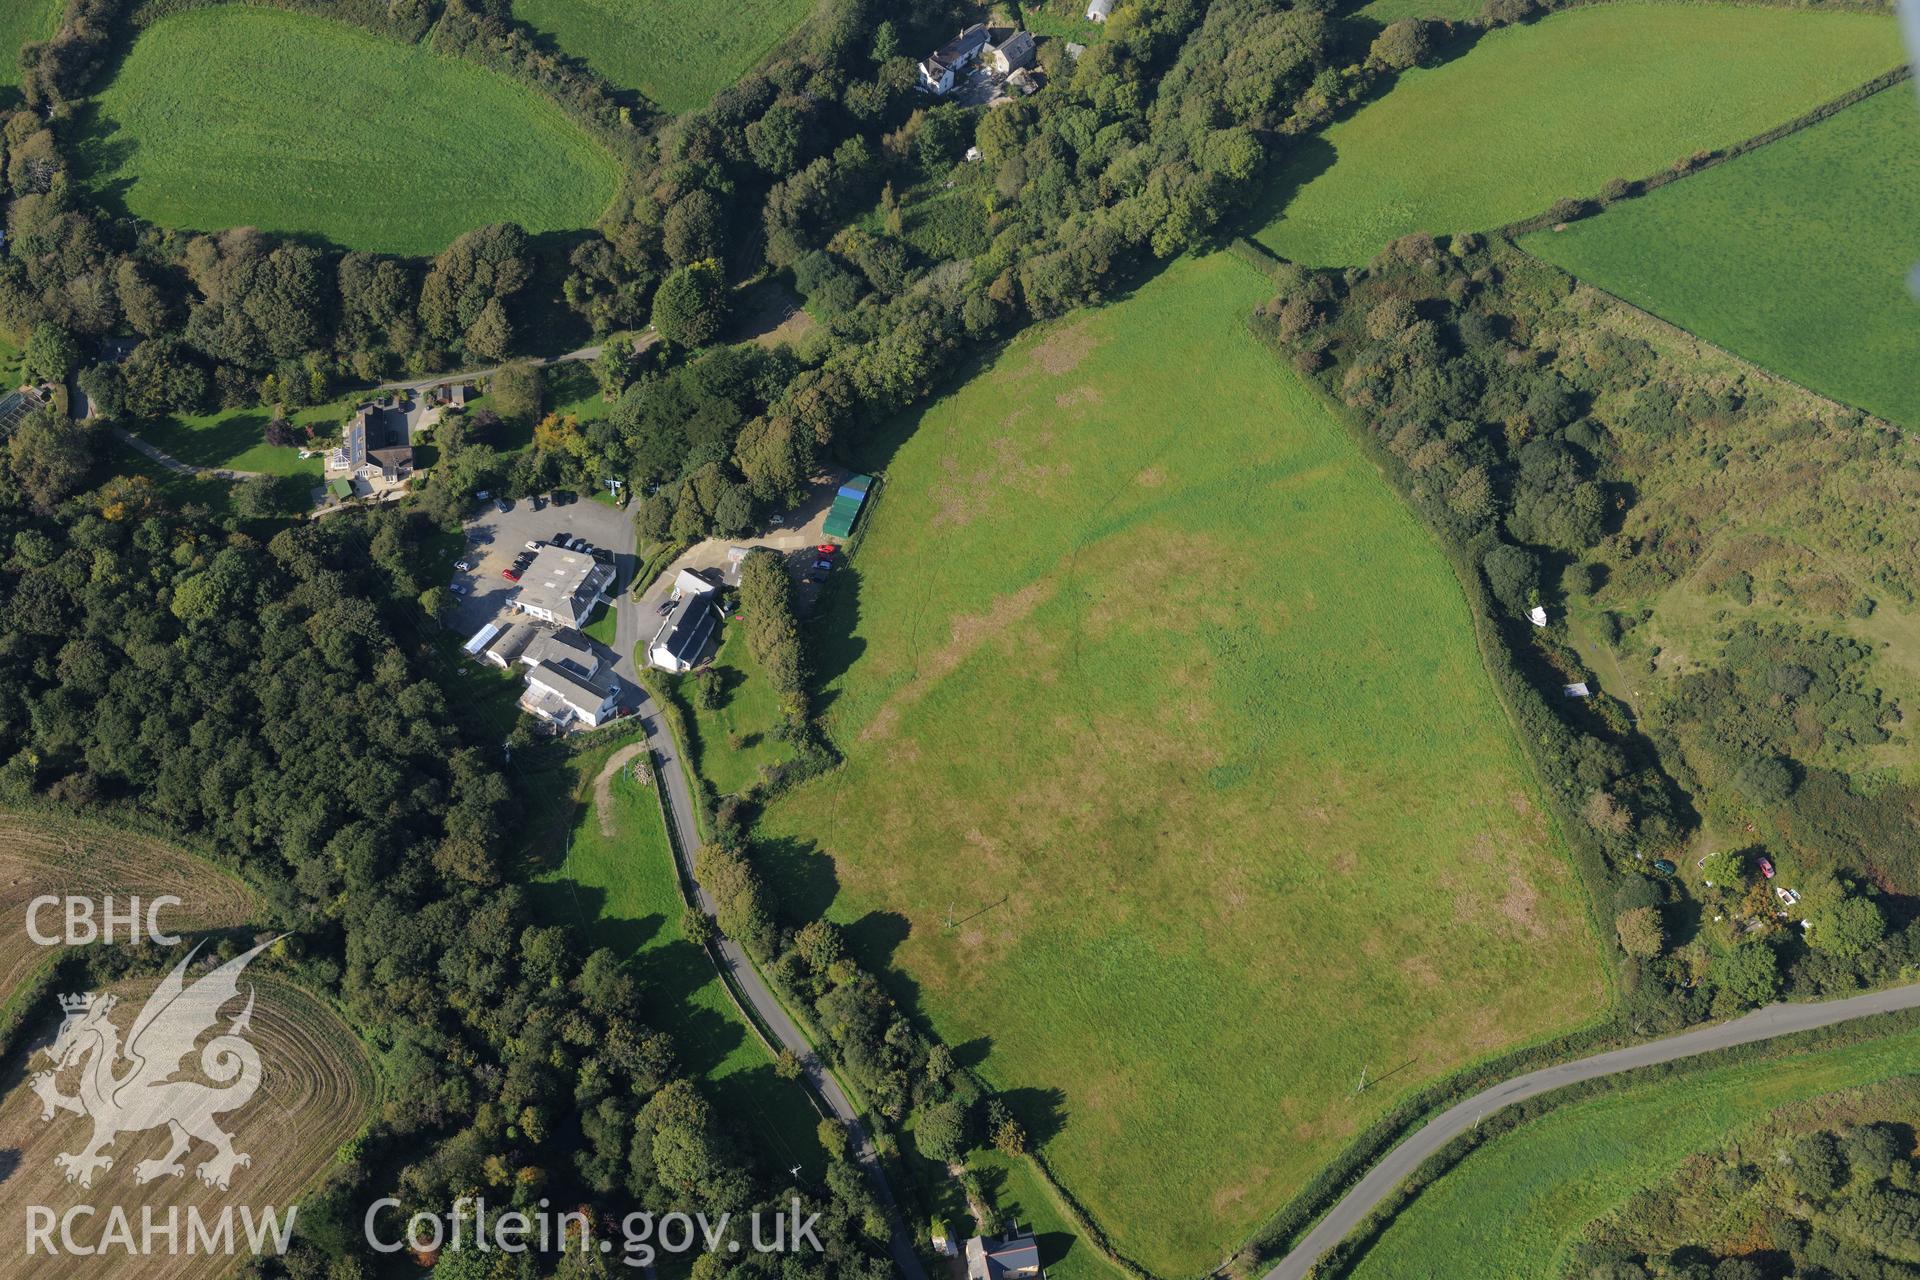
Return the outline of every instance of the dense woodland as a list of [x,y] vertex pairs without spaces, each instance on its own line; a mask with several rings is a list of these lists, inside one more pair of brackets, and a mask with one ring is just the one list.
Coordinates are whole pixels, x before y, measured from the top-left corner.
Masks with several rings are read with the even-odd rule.
[[[410,1208],[445,1210],[456,1194],[478,1191],[499,1202],[589,1204],[608,1215],[676,1206],[743,1210],[785,1200],[786,1174],[764,1167],[677,1067],[672,1043],[649,1027],[650,999],[611,951],[590,951],[573,928],[542,925],[513,876],[518,805],[503,774],[500,740],[459,708],[471,699],[418,606],[428,582],[430,521],[395,512],[229,529],[169,508],[145,482],[89,473],[84,429],[32,420],[14,431],[0,483],[0,546],[5,548],[0,798],[89,809],[123,807],[210,845],[261,891],[264,927],[293,930],[289,963],[304,981],[338,998],[381,1062],[384,1106],[302,1220],[307,1244],[283,1265],[290,1276],[361,1277],[358,1206],[391,1189]],[[826,1256],[787,1261],[781,1275],[883,1275],[884,1222],[837,1135],[828,1135],[835,1154],[825,1186],[799,1189],[808,1206],[824,1209]],[[75,467],[50,467],[40,457],[45,434],[74,442]],[[612,1274],[598,1256],[565,1264],[567,1275]],[[745,1250],[727,1271],[754,1274],[766,1261]],[[98,957],[102,966],[124,965],[138,954],[121,949]]]

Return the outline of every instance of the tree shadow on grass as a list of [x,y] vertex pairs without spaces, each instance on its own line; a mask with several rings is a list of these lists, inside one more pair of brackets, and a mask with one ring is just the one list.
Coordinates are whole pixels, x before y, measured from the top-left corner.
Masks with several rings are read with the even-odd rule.
[[1242,223],[1251,235],[1256,235],[1263,229],[1283,220],[1287,209],[1299,193],[1333,166],[1337,158],[1336,148],[1319,132],[1297,140],[1286,161],[1268,183]]
[[813,841],[806,839],[779,838],[756,840],[753,845],[753,863],[777,901],[782,915],[794,920],[820,919],[838,895],[840,885],[831,859]]
[[630,956],[653,940],[665,925],[665,917],[657,913],[635,918],[606,914],[608,894],[605,888],[584,884],[569,877],[530,884],[529,892],[538,911],[550,920],[571,924],[578,928],[592,948],[606,948],[621,956]]
[[1058,1136],[1066,1124],[1066,1094],[1058,1088],[1020,1088],[1004,1091],[999,1095],[1026,1130],[1030,1146],[1042,1146]]

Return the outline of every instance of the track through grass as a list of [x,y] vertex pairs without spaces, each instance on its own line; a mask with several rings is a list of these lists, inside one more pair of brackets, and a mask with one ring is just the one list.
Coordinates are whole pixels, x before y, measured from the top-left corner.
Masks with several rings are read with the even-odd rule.
[[1899,64],[1903,57],[1894,20],[1887,15],[1710,4],[1615,3],[1577,8],[1487,34],[1467,53],[1441,66],[1407,73],[1383,96],[1314,137],[1302,140],[1292,161],[1274,177],[1266,227],[1256,237],[1281,256],[1310,265],[1363,264],[1396,237],[1419,229],[1436,233],[1485,230],[1544,210],[1560,197],[1591,196],[1614,177],[1639,178],[1698,151],[1730,145],[1793,118]]
[[[756,856],[791,915],[831,911],[869,963],[892,965],[904,994],[1018,1109],[1068,1185],[1132,1257],[1166,1275],[1213,1267],[1320,1165],[1406,1090],[1498,1049],[1572,1029],[1602,1008],[1603,974],[1574,880],[1482,669],[1458,585],[1438,551],[1310,389],[1251,339],[1242,320],[1270,286],[1234,257],[1177,262],[1127,301],[1026,334],[961,388],[900,426],[883,499],[810,640],[845,767],[778,800],[763,820]],[[1377,1087],[1353,1096],[1363,1066]]]
[[191,10],[163,18],[142,33],[97,102],[91,151],[94,187],[118,197],[132,213],[163,226],[202,231],[243,225],[322,237],[345,247],[417,255],[433,254],[466,229],[511,220],[533,233],[590,227],[611,201],[620,174],[612,155],[536,92],[474,65],[321,18],[274,9],[235,5]]

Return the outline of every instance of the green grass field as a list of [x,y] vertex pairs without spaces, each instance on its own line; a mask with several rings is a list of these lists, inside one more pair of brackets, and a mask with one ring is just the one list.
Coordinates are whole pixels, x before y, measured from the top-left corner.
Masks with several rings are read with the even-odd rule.
[[[576,922],[592,942],[628,957],[646,998],[649,1020],[672,1037],[684,1067],[707,1080],[716,1107],[743,1131],[760,1139],[768,1158],[785,1167],[800,1162],[810,1177],[820,1177],[825,1158],[814,1133],[818,1116],[799,1082],[779,1079],[766,1049],[742,1021],[707,956],[682,933],[682,900],[660,810],[650,786],[624,768],[609,783],[604,813],[593,800],[593,782],[609,752],[590,752],[583,756],[577,782],[587,795],[569,829],[565,862],[537,880],[533,892],[551,918]],[[645,778],[644,759],[633,762]]]
[[[227,409],[214,413],[145,420],[130,425],[134,434],[178,460],[201,467],[286,475],[308,475],[318,479],[324,471],[322,456],[300,459],[297,446],[267,445],[263,433],[271,415],[267,409]],[[350,399],[294,410],[287,416],[297,426],[313,425],[323,439],[340,437],[342,425],[357,401]]]
[[515,15],[617,85],[635,89],[671,113],[697,109],[765,57],[812,10],[811,0],[742,0],[725,6],[692,0],[521,0],[514,7]]
[[[830,907],[869,962],[890,961],[917,1009],[1019,1109],[1067,1184],[1128,1253],[1162,1274],[1211,1268],[1396,1096],[1467,1061],[1588,1022],[1605,1004],[1602,967],[1575,882],[1481,666],[1458,585],[1443,558],[1315,394],[1248,336],[1242,318],[1271,292],[1266,279],[1229,255],[1179,262],[1124,302],[1027,334],[958,390],[898,427],[884,491],[810,641],[844,768],[781,798],[762,821],[757,857],[789,912],[803,918]],[[1381,1086],[1353,1099],[1363,1066]]]
[[265,8],[223,6],[167,16],[143,33],[99,99],[95,128],[95,186],[119,193],[129,211],[164,226],[204,231],[249,224],[267,230],[316,235],[351,248],[423,255],[436,252],[464,230],[495,221],[517,221],[532,233],[590,226],[611,200],[620,174],[613,157],[537,93],[482,68],[320,18]]
[[1563,1107],[1488,1143],[1417,1196],[1350,1274],[1357,1280],[1479,1280],[1483,1277],[1549,1280],[1562,1276],[1562,1255],[1586,1224],[1667,1176],[1689,1154],[1716,1148],[1779,1107],[1830,1092],[1912,1073],[1920,1047],[1920,1030],[1842,1048],[1661,1078]]
[[719,795],[735,794],[761,778],[761,768],[790,760],[793,752],[773,732],[781,722],[778,697],[747,649],[742,633],[728,626],[712,663],[725,691],[723,705],[711,711],[700,706],[696,684],[690,680],[679,680],[680,696],[693,721],[698,737],[695,767]]
[[1891,16],[1721,5],[1620,3],[1578,8],[1488,34],[1466,54],[1440,67],[1408,73],[1386,94],[1316,137],[1301,141],[1293,159],[1274,179],[1261,242],[1286,258],[1312,265],[1361,264],[1402,233],[1483,230],[1543,211],[1560,197],[1593,195],[1612,177],[1639,178],[1702,149],[1726,146],[1792,118],[1898,64],[1903,56]]
[[0,46],[0,85],[17,86],[20,80],[17,54],[26,43],[49,38],[57,31],[63,7],[61,0],[0,0]]
[[1920,153],[1920,121],[1909,86],[1898,85],[1820,124],[1556,232],[1525,237],[1523,248],[1806,387],[1911,427],[1920,427],[1920,314],[1906,285],[1906,273],[1918,255],[1910,228],[1920,222],[1920,170],[1894,159]]

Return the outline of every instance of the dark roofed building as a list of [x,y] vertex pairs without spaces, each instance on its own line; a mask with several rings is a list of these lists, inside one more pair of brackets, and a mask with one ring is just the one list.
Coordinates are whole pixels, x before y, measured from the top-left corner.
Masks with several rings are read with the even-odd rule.
[[599,671],[600,660],[591,643],[583,633],[571,627],[562,627],[552,631],[543,631],[527,645],[518,661],[530,666],[548,663],[566,669],[583,678],[591,678]]
[[716,590],[714,585],[683,569],[676,580],[674,606],[657,632],[648,652],[649,663],[669,672],[682,673],[692,669],[702,658],[718,627],[719,617],[714,607]]
[[1040,1265],[1037,1242],[1030,1232],[1016,1230],[1006,1237],[975,1237],[967,1241],[965,1248],[968,1280],[1022,1280],[1043,1275]]
[[1033,64],[1035,55],[1035,40],[1031,34],[1023,30],[1015,32],[993,51],[991,60],[995,71],[1003,75],[1029,67]]
[[919,64],[919,83],[921,88],[936,95],[944,95],[953,89],[957,72],[981,52],[989,43],[989,32],[985,24],[975,24],[965,29]]
[[346,428],[344,449],[348,468],[377,467],[388,481],[402,478],[411,471],[413,464],[410,431],[413,414],[394,402],[383,400],[359,406]]

